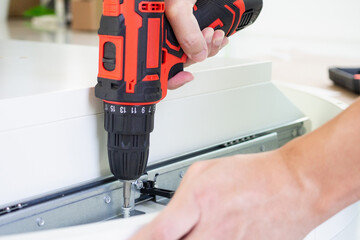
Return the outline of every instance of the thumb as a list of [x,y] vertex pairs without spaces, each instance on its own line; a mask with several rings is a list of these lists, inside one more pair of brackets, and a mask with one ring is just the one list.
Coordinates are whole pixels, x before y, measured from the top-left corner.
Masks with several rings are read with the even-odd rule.
[[181,186],[180,187],[166,208],[149,224],[142,229],[130,239],[132,240],[144,240],[148,239],[161,240],[173,240],[180,239],[189,233],[200,220],[200,212],[195,200],[192,194],[187,194],[186,191],[182,191]]
[[206,59],[208,55],[208,51],[206,42],[203,36],[197,21],[193,13],[193,7],[196,1],[194,0],[166,0],[166,8],[165,12],[166,16],[170,23],[174,31],[176,37],[180,45],[184,51],[187,56],[191,59],[196,62],[202,61]]

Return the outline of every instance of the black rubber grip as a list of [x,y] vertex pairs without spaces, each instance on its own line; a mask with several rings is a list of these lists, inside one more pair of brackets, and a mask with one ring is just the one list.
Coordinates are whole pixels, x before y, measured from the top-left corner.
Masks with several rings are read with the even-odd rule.
[[[258,17],[262,9],[263,4],[262,0],[198,0],[194,7],[194,15],[198,21],[201,30],[207,27],[211,27],[217,30],[219,29],[224,31],[226,36],[230,36],[236,32],[252,24]],[[169,54],[176,56],[177,58],[181,58],[184,53],[179,44],[168,20],[165,17],[164,23],[165,35],[165,39],[163,43]],[[183,67],[181,62],[181,66],[178,66],[169,73],[169,78],[182,71]]]

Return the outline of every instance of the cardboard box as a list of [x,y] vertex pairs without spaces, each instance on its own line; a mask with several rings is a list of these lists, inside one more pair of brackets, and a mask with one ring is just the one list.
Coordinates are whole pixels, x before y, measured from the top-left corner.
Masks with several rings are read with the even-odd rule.
[[[10,0],[9,15],[9,17],[22,17],[24,12],[25,11],[33,7],[40,5],[40,0]],[[4,1],[2,0],[0,0],[0,1]]]
[[72,0],[71,2],[72,20],[72,29],[77,30],[83,30],[94,31],[98,30],[100,24],[100,20],[102,12],[102,0]]

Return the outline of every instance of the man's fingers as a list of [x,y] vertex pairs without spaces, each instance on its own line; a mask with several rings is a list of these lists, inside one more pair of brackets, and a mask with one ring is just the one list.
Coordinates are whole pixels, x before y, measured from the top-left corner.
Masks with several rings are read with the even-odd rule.
[[131,238],[131,240],[143,240],[147,239],[162,240],[175,240],[180,239],[188,234],[198,222],[200,217],[199,209],[193,197],[185,191],[178,190],[174,197],[170,202],[166,208],[149,224],[139,231],[136,235]]
[[221,48],[225,47],[229,42],[229,41],[228,37],[224,37],[224,39],[221,45]]
[[220,50],[222,48],[222,44],[224,40],[225,36],[225,35],[224,31],[220,30],[216,30],[213,35],[212,41],[211,42],[211,51],[209,51],[209,57],[215,56]]
[[213,28],[209,27],[205,28],[202,31],[203,36],[207,44],[207,46],[211,45],[212,39],[213,41],[214,32],[215,32]]
[[187,67],[195,63],[197,63],[189,58],[188,57],[185,63],[184,62],[184,67]]
[[[204,28],[202,32],[205,39],[206,40],[209,52],[208,53],[208,57],[210,57],[214,56],[224,47],[229,43],[229,39],[225,36],[224,37],[224,32],[221,30],[214,31],[212,28]],[[195,63],[197,63],[189,58],[188,58],[184,66],[187,67]],[[219,47],[218,45],[218,41],[219,43],[221,39],[221,43]]]
[[201,210],[198,199],[197,199],[193,188],[194,184],[194,176],[197,176],[210,166],[208,163],[194,163],[189,169],[182,180],[182,181],[174,196],[167,206],[153,221],[138,232],[131,240],[142,240],[146,239],[163,240],[174,240],[181,239],[186,236],[196,227],[200,220],[201,216]]
[[154,221],[147,225],[133,236],[130,240],[177,240],[187,235],[196,224],[198,220],[196,215],[188,209],[184,209],[180,208],[174,211],[168,208],[166,208]]
[[[204,38],[206,42],[208,50],[208,53],[212,52],[211,51],[212,45],[212,41],[214,33],[214,29],[209,27],[204,29],[203,28],[202,33]],[[187,67],[195,63],[197,62],[195,61],[190,58],[189,57],[184,65],[186,67]]]
[[172,90],[176,89],[193,80],[194,78],[192,74],[190,72],[182,71],[177,74],[172,78],[168,81],[168,89]]
[[[212,228],[208,225],[206,225],[202,223],[200,223],[190,232],[189,233],[184,239],[185,240],[190,240],[207,239],[218,239],[214,237],[216,236],[212,236],[207,233],[211,232],[209,230],[209,228]],[[213,233],[212,230],[211,233]],[[224,224],[226,224],[225,222]],[[225,237],[224,239],[226,239]]]
[[212,43],[214,35],[214,29],[209,27],[208,27],[204,29],[203,28],[202,33],[203,35],[207,45],[208,51],[208,55],[211,51],[212,53]]
[[206,42],[202,34],[197,21],[193,13],[194,0],[168,0],[166,3],[166,8],[165,13],[174,31],[176,37],[179,43],[187,56],[191,59],[196,62],[202,61],[206,59],[208,55],[208,51]]

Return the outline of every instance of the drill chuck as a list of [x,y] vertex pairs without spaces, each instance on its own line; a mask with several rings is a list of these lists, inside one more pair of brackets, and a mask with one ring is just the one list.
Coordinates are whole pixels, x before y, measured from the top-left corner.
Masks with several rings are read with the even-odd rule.
[[149,152],[150,134],[153,130],[154,126],[154,121],[155,105],[136,105],[138,106],[120,105],[112,104],[105,102],[104,104],[105,116],[104,114],[105,122],[104,120],[105,129],[108,133],[108,153],[110,169],[113,174],[117,179],[126,180],[136,180],[144,173],[146,168]]

